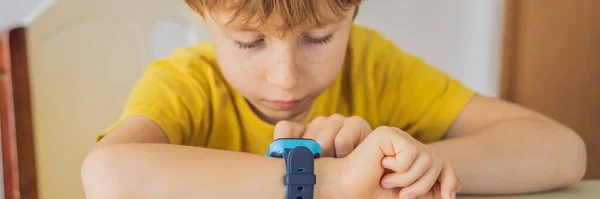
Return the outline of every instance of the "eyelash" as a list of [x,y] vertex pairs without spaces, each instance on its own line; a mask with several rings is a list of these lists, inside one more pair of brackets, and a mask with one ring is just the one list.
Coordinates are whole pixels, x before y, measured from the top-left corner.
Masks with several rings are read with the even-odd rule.
[[[303,37],[304,40],[310,44],[321,45],[322,45],[326,44],[330,42],[333,36],[333,34],[327,36],[326,37],[318,38]],[[249,49],[254,48],[264,43],[264,39],[261,39],[251,43],[245,43],[237,41],[234,43],[241,49]]]
[[241,49],[248,49],[253,48],[263,43],[264,41],[264,39],[261,39],[254,42],[250,43],[245,43],[237,41],[235,41],[236,45]]
[[331,34],[325,37],[320,38],[316,38],[304,37],[304,38],[308,43],[313,44],[321,45],[326,44],[330,42],[333,36],[333,34]]

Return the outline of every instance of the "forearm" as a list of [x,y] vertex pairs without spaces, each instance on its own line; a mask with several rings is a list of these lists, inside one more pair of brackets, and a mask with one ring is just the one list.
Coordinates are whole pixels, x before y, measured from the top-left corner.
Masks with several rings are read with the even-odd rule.
[[[84,162],[82,178],[88,198],[208,198],[267,198],[279,199],[284,197],[285,188],[283,182],[283,177],[285,172],[283,160],[256,155],[209,149],[161,144],[125,144],[98,149],[93,152]],[[326,159],[318,160],[314,164],[318,183],[315,188],[315,198],[326,198],[327,194],[322,191],[328,183],[325,170],[327,166]]]
[[546,190],[570,185],[580,180],[585,170],[585,146],[579,137],[568,129],[541,119],[516,119],[497,123],[486,127],[468,136],[446,140],[428,145],[432,150],[449,159],[456,171],[457,175],[464,184],[463,193],[478,194],[506,194],[530,192]]

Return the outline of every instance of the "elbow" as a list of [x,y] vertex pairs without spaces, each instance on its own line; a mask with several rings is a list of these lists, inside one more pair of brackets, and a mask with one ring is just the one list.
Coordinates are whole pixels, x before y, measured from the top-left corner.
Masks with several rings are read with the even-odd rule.
[[81,168],[81,179],[87,199],[104,198],[127,198],[125,193],[127,184],[124,170],[118,155],[114,155],[118,152],[111,147],[104,147],[93,150],[85,159]]
[[580,182],[584,179],[586,173],[587,163],[587,153],[585,143],[583,139],[574,131],[567,128],[561,141],[562,144],[556,146],[565,146],[561,147],[564,153],[563,155],[564,161],[560,163],[563,171],[564,182],[564,186],[570,186],[576,184]]

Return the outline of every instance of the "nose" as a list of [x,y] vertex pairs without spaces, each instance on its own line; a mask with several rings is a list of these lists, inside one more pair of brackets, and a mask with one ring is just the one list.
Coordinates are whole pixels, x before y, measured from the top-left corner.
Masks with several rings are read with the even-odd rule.
[[294,56],[292,50],[279,50],[275,53],[272,53],[271,59],[273,59],[273,63],[268,75],[268,83],[273,86],[285,90],[290,90],[296,87],[299,82],[300,76],[297,65],[294,60]]

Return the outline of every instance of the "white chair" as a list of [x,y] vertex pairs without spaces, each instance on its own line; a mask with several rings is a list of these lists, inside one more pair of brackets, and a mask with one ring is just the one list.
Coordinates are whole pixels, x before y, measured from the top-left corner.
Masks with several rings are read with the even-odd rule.
[[176,47],[183,47],[208,38],[207,34],[198,25],[184,1],[160,0],[58,0],[47,2],[33,13],[25,25],[28,52],[31,105],[33,116],[35,159],[37,170],[38,198],[47,199],[61,198],[66,199],[76,199],[85,198],[80,179],[80,169],[82,161],[95,142],[96,135],[117,121],[131,89],[148,63],[157,58],[165,55]]

